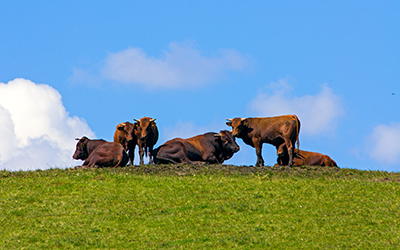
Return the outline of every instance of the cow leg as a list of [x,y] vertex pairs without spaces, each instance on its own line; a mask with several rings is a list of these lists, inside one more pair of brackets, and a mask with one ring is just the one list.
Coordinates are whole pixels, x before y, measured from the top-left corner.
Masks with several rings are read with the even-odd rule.
[[144,150],[142,146],[140,145],[139,144],[139,149],[140,163],[138,164],[143,165],[144,163]]
[[254,140],[253,143],[255,147],[256,151],[257,159],[257,161],[255,166],[264,166],[264,161],[262,157],[262,142],[259,140]]
[[89,159],[85,160],[85,161],[82,165],[81,167],[84,168],[88,168],[90,164],[90,160]]
[[288,166],[290,167],[293,165],[294,153],[294,146],[291,142],[291,141],[287,142],[286,143],[288,151],[287,149],[288,152],[289,158]]
[[133,149],[129,149],[128,153],[129,157],[129,163],[130,165],[134,165],[134,147]]
[[136,146],[136,142],[131,141],[129,142],[128,143],[128,149],[127,151],[129,159],[129,163],[130,165],[134,165],[135,150]]
[[283,166],[287,165],[288,161],[288,157],[285,143],[283,143],[278,146],[276,146],[277,152],[277,164],[275,164],[275,166],[278,165]]
[[140,163],[138,164],[143,165],[144,163],[144,152],[146,145],[146,143],[144,141],[138,140],[138,144],[137,144],[139,148]]
[[149,157],[149,164],[152,165],[154,164],[152,158],[153,146],[149,146],[149,155],[148,153]]

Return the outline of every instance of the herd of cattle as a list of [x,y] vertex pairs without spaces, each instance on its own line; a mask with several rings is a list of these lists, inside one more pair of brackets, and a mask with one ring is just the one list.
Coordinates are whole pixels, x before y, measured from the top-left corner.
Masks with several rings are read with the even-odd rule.
[[[285,115],[281,116],[260,118],[240,118],[228,119],[226,124],[232,128],[232,132],[225,130],[215,133],[211,132],[185,139],[177,138],[168,141],[154,150],[154,146],[158,140],[159,134],[154,118],[144,117],[132,123],[128,122],[118,124],[114,136],[114,142],[108,142],[104,140],[92,140],[84,136],[78,140],[73,158],[77,160],[84,160],[83,167],[111,167],[124,166],[128,163],[133,166],[136,144],[139,148],[140,164],[144,164],[144,155],[149,156],[149,164],[174,164],[179,163],[196,164],[201,163],[220,164],[229,159],[240,149],[234,138],[241,138],[244,143],[256,149],[257,161],[255,166],[264,166],[262,155],[262,144],[267,143],[277,147],[277,165],[286,166],[298,166],[305,165],[338,167],[336,163],[329,156],[318,153],[300,150],[299,143],[300,121],[296,115]],[[294,148],[297,141],[297,149]]]

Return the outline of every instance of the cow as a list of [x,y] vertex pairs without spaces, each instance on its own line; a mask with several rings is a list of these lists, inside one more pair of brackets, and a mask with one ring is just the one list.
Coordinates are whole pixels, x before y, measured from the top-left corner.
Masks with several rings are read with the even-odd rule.
[[[324,155],[320,153],[301,150],[296,150],[296,154],[293,161],[293,166],[305,166],[303,165],[315,166],[338,167],[335,161],[331,159],[328,155]],[[280,147],[279,147],[277,152],[278,156],[277,161],[277,165],[283,166],[288,164],[289,158],[286,152],[284,151],[287,151],[286,147],[282,146]]]
[[134,164],[134,155],[136,144],[137,144],[136,127],[133,123],[128,122],[124,122],[117,125],[116,130],[114,134],[114,142],[119,143],[123,146],[126,152],[128,152],[130,166]]
[[240,149],[230,131],[223,130],[219,134],[211,132],[195,136],[187,139],[177,138],[168,141],[153,151],[155,163],[162,164],[175,163],[200,164],[206,163],[213,164],[222,164],[224,161],[229,159]]
[[140,165],[144,164],[144,160],[143,160],[145,153],[147,157],[149,151],[149,164],[153,164],[152,158],[152,154],[153,148],[156,143],[158,140],[159,133],[155,122],[156,119],[153,119],[149,117],[144,117],[138,120],[134,119],[136,128],[137,142],[138,148],[139,146]]
[[85,136],[79,139],[75,139],[78,140],[73,158],[77,160],[83,160],[85,161],[82,166],[91,167],[97,166],[100,167],[110,167],[125,166],[129,160],[127,155],[122,145],[118,143],[113,142],[109,142],[102,140],[91,140]]
[[288,165],[292,167],[296,140],[297,142],[297,148],[299,148],[299,141],[300,121],[296,115],[285,115],[283,116],[256,118],[240,118],[228,119],[226,124],[232,128],[232,133],[234,137],[241,138],[245,144],[255,147],[256,151],[257,159],[255,166],[264,166],[264,161],[262,157],[262,143],[268,143],[278,147],[283,143],[288,149],[289,158]]

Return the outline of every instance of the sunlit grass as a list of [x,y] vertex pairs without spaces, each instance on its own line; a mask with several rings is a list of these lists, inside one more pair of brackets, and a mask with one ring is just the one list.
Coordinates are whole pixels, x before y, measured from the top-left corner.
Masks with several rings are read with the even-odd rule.
[[400,191],[400,174],[375,171],[360,171],[348,169],[322,169],[310,167],[294,168],[254,168],[212,165],[196,166],[148,166],[90,170],[56,170],[17,172],[0,171],[0,229],[0,247],[5,249],[103,248],[128,249],[160,249],[164,248],[187,249],[208,249],[225,248],[248,249],[325,249],[329,248],[340,249],[354,248],[363,249],[397,249],[400,245]]

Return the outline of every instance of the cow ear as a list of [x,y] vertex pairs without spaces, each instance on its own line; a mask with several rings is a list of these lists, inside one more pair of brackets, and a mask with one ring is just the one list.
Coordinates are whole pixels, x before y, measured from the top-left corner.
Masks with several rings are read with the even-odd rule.
[[242,120],[243,125],[247,126],[248,124],[248,119],[247,118]]
[[216,141],[221,139],[222,138],[221,134],[214,134],[215,139]]
[[232,127],[232,122],[228,121],[230,122],[226,122],[226,125]]
[[117,127],[118,130],[123,131],[125,126],[125,124],[119,124]]

